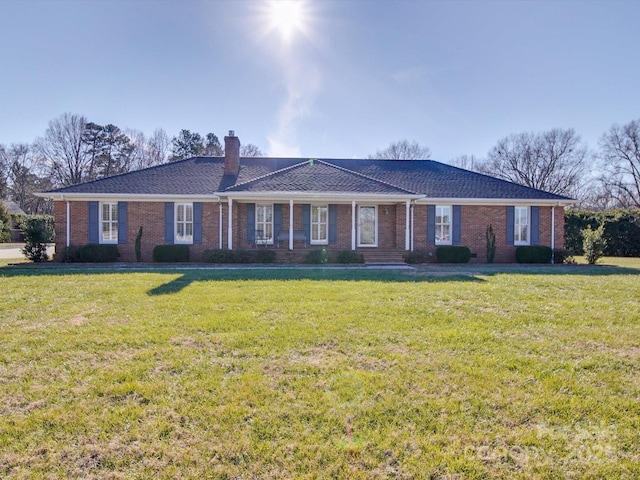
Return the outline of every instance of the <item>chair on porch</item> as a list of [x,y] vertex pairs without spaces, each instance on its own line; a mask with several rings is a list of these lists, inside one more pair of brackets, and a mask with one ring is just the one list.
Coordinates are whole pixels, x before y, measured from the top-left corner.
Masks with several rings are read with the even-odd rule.
[[262,246],[266,246],[269,242],[269,238],[265,235],[263,230],[261,229],[259,230],[255,230],[254,233],[254,237],[253,246],[255,247]]

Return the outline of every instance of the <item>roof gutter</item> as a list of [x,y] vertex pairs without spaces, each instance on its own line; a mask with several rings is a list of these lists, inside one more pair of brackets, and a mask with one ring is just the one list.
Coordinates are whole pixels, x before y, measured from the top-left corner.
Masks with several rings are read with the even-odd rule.
[[550,206],[563,207],[575,204],[578,201],[571,199],[564,199],[560,200],[556,199],[530,199],[516,198],[512,199],[498,198],[456,198],[446,197],[436,198],[423,196],[415,202],[420,205],[433,204],[478,205],[513,206]]
[[217,194],[205,195],[192,195],[144,194],[124,194],[120,193],[116,194],[100,193],[78,193],[56,192],[38,192],[33,195],[43,198],[48,198],[57,201],[78,201],[99,200],[112,201],[116,200],[136,202],[153,201],[173,201],[177,200],[207,202],[216,203],[222,200]]
[[377,203],[386,201],[393,202],[399,202],[414,201],[423,197],[421,195],[413,194],[393,194],[351,193],[304,192],[294,192],[279,191],[275,192],[223,192],[217,193],[220,197],[227,198],[237,202],[248,201],[287,201],[291,200],[296,201],[328,201],[334,203],[350,203],[355,200],[361,202],[375,202]]

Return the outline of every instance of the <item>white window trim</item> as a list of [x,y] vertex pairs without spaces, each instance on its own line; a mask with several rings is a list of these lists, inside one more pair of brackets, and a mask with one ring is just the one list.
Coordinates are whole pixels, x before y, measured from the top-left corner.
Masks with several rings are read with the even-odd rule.
[[[514,239],[514,246],[526,246],[530,245],[531,237],[531,212],[530,207],[516,206],[514,208],[514,233],[513,231]],[[524,209],[527,213],[527,224],[526,222],[527,230],[527,240],[516,240],[516,234],[519,230],[520,225],[517,221],[519,217],[518,211]]]
[[[358,247],[369,248],[374,248],[378,247],[378,230],[379,226],[378,213],[378,205],[359,205],[358,208],[358,234],[357,232]],[[374,208],[374,219],[375,225],[374,240],[374,244],[362,244],[361,239],[362,234],[361,229],[361,224],[360,213],[362,208]]]
[[[174,210],[174,244],[185,244],[189,245],[193,244],[194,220],[193,203],[189,202],[183,202],[179,203],[175,203]],[[185,223],[185,227],[190,222],[192,226],[191,230],[192,234],[190,239],[180,239],[178,233],[178,211],[180,206],[185,206],[185,220],[180,223]],[[191,218],[191,222],[186,221],[186,207],[190,207],[192,213]]]
[[[453,207],[450,205],[435,205],[435,216],[434,220],[435,228],[435,245],[452,245],[453,229]],[[449,224],[442,223],[438,224],[437,221],[439,207],[440,209],[447,208],[448,211]],[[449,225],[449,240],[447,241],[438,240],[438,232],[440,227],[445,225]]]
[[[99,202],[99,244],[117,244],[118,242],[118,202]],[[104,236],[103,222],[115,223],[116,229],[115,239],[105,239]],[[113,218],[105,220],[103,217],[103,211],[104,205],[111,205],[114,209],[112,211],[110,206],[110,211],[115,212],[116,221],[114,222]]]
[[[312,204],[310,210],[310,236],[309,243],[312,245],[328,245],[329,231],[329,204],[318,204],[316,205]],[[314,208],[326,208],[326,222],[316,222],[315,225],[320,225],[324,223],[326,227],[325,230],[326,238],[314,240],[313,237],[314,230],[313,213]]]
[[262,225],[271,224],[271,231],[272,233],[271,238],[266,239],[259,243],[265,245],[273,245],[275,237],[280,233],[275,231],[274,223],[275,209],[273,204],[256,204],[255,209],[255,231],[264,230],[264,228],[260,228],[258,220],[258,212],[260,208],[269,207],[271,208],[271,222],[262,222]]

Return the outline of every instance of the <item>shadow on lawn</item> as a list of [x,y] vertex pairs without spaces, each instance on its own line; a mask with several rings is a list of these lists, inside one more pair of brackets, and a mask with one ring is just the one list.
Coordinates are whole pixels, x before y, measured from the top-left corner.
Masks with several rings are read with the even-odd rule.
[[305,280],[328,281],[362,281],[385,282],[405,282],[409,283],[422,282],[483,282],[484,280],[470,275],[460,274],[431,276],[417,275],[413,272],[395,271],[377,271],[361,269],[353,270],[320,269],[316,270],[307,269],[303,270],[289,269],[287,270],[258,270],[206,271],[189,271],[167,283],[158,286],[148,291],[148,295],[161,295],[179,292],[194,282],[203,281],[288,281]]
[[41,265],[30,264],[0,267],[0,278],[35,276],[60,276],[75,275],[82,276],[107,274],[122,275],[145,273],[150,274],[166,274],[179,275],[171,280],[148,291],[148,295],[165,295],[179,292],[194,282],[209,281],[284,281],[307,280],[333,281],[416,282],[484,282],[483,277],[514,274],[519,275],[560,275],[601,276],[640,275],[640,269],[607,265],[590,266],[586,265],[523,265],[485,264],[439,265],[435,264],[423,265],[411,270],[321,267],[311,268],[239,268],[235,269],[178,265],[106,264],[99,265],[50,263]]

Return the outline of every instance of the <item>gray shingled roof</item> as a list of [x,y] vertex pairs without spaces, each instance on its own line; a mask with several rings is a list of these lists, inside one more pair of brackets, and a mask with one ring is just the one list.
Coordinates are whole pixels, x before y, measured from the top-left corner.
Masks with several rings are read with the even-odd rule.
[[237,183],[225,191],[232,192],[323,192],[344,194],[355,193],[400,194],[409,194],[414,193],[379,180],[370,178],[319,160],[308,160],[243,183]]
[[322,159],[311,162],[307,159],[277,158],[241,158],[237,180],[224,175],[224,157],[196,157],[184,160],[94,181],[53,190],[47,193],[119,194],[196,195],[209,195],[226,192],[321,192],[346,194],[353,193],[424,195],[429,198],[462,198],[544,200],[570,200],[565,197],[534,189],[430,160],[367,160]]

